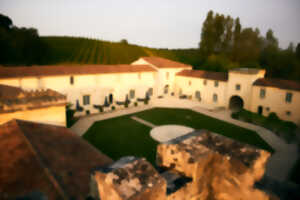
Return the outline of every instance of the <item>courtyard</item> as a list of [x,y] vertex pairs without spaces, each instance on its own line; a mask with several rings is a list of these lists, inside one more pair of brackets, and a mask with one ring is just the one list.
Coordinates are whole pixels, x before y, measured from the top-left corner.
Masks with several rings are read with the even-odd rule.
[[153,164],[155,165],[156,147],[159,143],[150,136],[151,127],[132,119],[132,117],[136,117],[156,126],[171,125],[169,124],[186,126],[195,129],[206,129],[211,131],[234,139],[266,150],[270,152],[274,151],[256,132],[222,121],[188,109],[174,108],[162,108],[154,108],[139,112],[103,120],[95,122],[85,133],[82,137],[85,139],[108,156],[115,160],[123,156],[132,155],[140,157],[144,157]]

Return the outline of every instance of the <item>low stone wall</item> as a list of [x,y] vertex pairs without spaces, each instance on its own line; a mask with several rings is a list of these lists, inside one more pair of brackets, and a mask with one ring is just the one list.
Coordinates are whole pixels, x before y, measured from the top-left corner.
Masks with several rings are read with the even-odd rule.
[[0,124],[6,123],[7,122],[13,119],[18,119],[37,122],[49,124],[62,126],[66,126],[66,117],[65,104],[64,104],[56,106],[52,106],[41,108],[29,110],[22,110],[14,112],[4,113],[0,113]]

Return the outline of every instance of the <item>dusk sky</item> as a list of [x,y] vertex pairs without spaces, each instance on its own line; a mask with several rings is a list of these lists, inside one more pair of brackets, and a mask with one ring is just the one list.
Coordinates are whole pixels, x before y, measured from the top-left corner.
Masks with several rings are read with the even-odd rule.
[[270,28],[273,30],[275,35],[280,41],[280,46],[286,48],[290,42],[294,42],[295,46],[300,40],[300,0],[191,0],[0,0],[0,13],[9,16],[13,21],[16,26],[33,27],[38,29],[40,35],[56,35],[79,36],[112,41],[119,41],[124,38],[130,43],[152,47],[175,48],[193,48],[197,47],[200,40],[200,36],[202,24],[209,10],[231,16],[235,18],[239,16],[243,27],[258,27],[263,35]]

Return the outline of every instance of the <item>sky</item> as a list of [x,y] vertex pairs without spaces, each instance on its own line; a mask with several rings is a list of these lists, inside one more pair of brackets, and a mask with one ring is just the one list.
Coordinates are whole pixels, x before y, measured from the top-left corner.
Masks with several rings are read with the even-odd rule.
[[240,17],[242,27],[258,27],[264,36],[268,29],[272,29],[275,35],[279,40],[280,47],[285,48],[292,42],[296,45],[300,40],[300,0],[0,0],[0,13],[9,16],[13,21],[14,25],[21,27],[33,27],[38,29],[40,35],[45,36],[59,36],[63,35],[70,36],[80,36],[110,41],[119,41],[122,39],[127,39],[129,43],[151,47],[164,48],[197,48],[199,43],[202,25],[209,10],[223,14],[232,16],[233,18]]

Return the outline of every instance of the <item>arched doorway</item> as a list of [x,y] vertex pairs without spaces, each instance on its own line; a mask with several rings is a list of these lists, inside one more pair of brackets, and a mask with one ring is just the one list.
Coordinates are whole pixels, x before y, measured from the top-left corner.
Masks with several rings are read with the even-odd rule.
[[262,115],[263,111],[263,107],[262,106],[258,106],[258,107],[257,111],[259,115]]
[[109,103],[112,104],[113,102],[113,94],[109,94]]
[[229,105],[229,109],[233,111],[233,112],[237,112],[241,110],[242,110],[243,106],[244,106],[244,102],[242,98],[239,96],[233,96],[230,98]]

